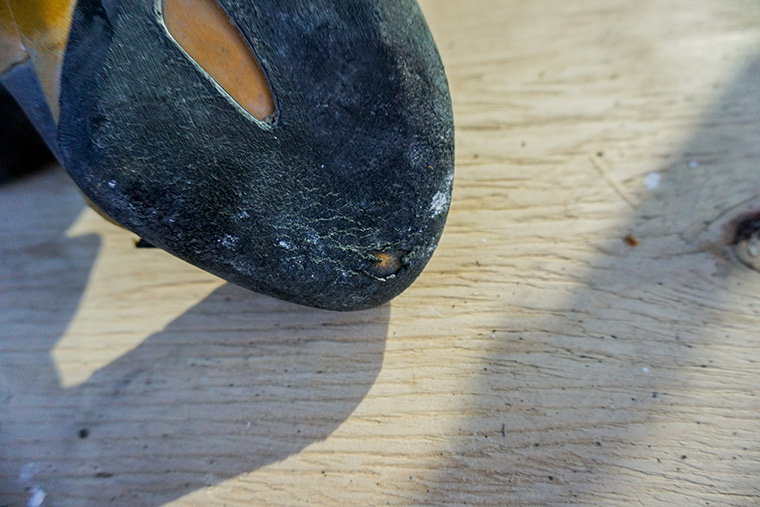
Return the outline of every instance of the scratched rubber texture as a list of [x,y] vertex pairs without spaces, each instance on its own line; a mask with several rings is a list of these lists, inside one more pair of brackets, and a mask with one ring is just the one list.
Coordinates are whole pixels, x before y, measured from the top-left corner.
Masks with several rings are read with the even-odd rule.
[[428,262],[444,228],[453,178],[453,123],[447,82],[436,47],[415,1],[343,1],[219,0],[252,49],[270,83],[278,113],[274,125],[266,129],[249,118],[184,56],[159,23],[160,7],[152,0],[79,0],[62,72],[61,116],[58,140],[65,167],[87,196],[107,214],[154,245],[227,280],[256,291],[304,305],[337,310],[358,310],[385,303],[409,286]]

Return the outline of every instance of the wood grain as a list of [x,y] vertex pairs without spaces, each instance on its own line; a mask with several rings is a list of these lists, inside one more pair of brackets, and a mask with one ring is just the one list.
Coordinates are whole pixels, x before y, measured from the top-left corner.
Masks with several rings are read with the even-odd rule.
[[[131,236],[84,210],[76,192],[59,168],[0,189],[0,486],[5,504],[23,504],[38,487],[51,505],[117,505],[492,504],[597,504],[757,505],[760,501],[758,330],[760,326],[760,275],[737,262],[728,245],[733,220],[760,205],[760,7],[756,2],[579,0],[483,1],[428,0],[422,3],[450,76],[457,129],[457,176],[448,227],[432,262],[415,285],[388,306],[368,312],[339,314],[301,308],[237,289],[157,251],[134,249]],[[662,177],[657,188],[648,189],[643,180],[654,171]],[[636,248],[623,241],[628,234],[638,239]]]

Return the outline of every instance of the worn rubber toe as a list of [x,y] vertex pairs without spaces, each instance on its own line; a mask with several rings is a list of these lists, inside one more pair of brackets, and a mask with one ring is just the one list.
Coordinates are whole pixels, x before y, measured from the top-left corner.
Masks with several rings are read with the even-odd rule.
[[438,243],[448,211],[453,177],[453,123],[448,88],[442,64],[421,12],[414,1],[341,1],[219,0],[219,4],[251,50],[269,84],[276,112],[267,122],[255,118],[192,59],[167,30],[161,0],[80,0],[76,7],[61,76],[61,106],[57,142],[64,166],[89,199],[102,211],[150,243],[227,280],[253,290],[304,305],[336,310],[356,310],[383,304],[408,287],[421,272]]

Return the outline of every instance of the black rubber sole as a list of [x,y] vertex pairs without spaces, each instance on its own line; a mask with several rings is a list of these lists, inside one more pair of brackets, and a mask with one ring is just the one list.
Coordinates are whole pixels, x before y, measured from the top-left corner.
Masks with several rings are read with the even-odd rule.
[[357,310],[383,304],[407,288],[427,264],[443,230],[451,194],[454,158],[453,121],[447,83],[439,55],[417,4],[414,0],[290,1],[217,0],[253,51],[271,86],[278,114],[273,125],[257,121],[246,113],[186,56],[164,28],[159,0],[80,0],[77,4],[62,72],[61,111],[55,144],[63,164],[83,192],[98,208],[146,241],[227,280],[256,291],[304,305],[337,310]]

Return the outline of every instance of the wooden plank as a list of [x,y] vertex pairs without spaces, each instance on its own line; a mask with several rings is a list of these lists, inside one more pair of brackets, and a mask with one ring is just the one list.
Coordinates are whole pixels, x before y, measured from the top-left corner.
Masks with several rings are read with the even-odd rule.
[[[457,125],[457,177],[448,228],[433,261],[416,284],[387,307],[352,315],[299,308],[229,286],[158,251],[134,250],[131,236],[83,210],[79,197],[59,169],[0,189],[0,479],[5,503],[24,503],[37,487],[52,505],[150,504],[203,505],[300,504],[594,504],[627,503],[756,505],[760,500],[758,333],[758,274],[736,261],[728,244],[734,218],[757,206],[760,193],[760,87],[760,6],[751,1],[555,0],[465,2],[429,0],[422,3],[449,73]],[[635,248],[623,241],[628,234],[639,240]]]

